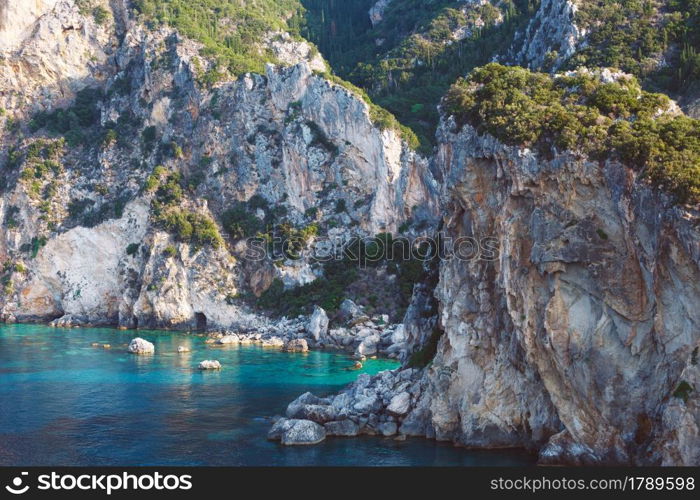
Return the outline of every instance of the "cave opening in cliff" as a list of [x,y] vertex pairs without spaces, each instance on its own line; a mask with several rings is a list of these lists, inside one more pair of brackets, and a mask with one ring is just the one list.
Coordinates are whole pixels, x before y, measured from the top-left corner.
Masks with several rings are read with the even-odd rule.
[[200,332],[206,331],[207,327],[207,318],[205,314],[200,312],[196,312],[195,315],[195,329],[198,331],[202,331]]

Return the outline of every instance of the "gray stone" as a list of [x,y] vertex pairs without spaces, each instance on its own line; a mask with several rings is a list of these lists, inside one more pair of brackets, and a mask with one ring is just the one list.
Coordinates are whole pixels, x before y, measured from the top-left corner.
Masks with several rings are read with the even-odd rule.
[[362,340],[358,346],[355,354],[358,356],[371,356],[377,354],[377,345],[379,338],[377,335],[371,335]]
[[360,414],[368,414],[372,411],[377,409],[380,404],[376,394],[371,393],[358,396],[353,405],[354,411]]
[[200,370],[219,370],[223,367],[222,366],[218,360],[205,360],[201,362],[200,362],[198,366],[199,371]]
[[340,320],[344,322],[348,322],[365,315],[361,308],[350,299],[345,299],[341,304],[338,312],[338,316]]
[[384,436],[391,436],[397,434],[397,424],[394,422],[382,422],[377,427],[377,431]]
[[399,416],[405,415],[408,411],[410,407],[410,395],[406,392],[402,392],[394,396],[393,396],[387,408],[387,411],[392,414]]
[[313,337],[316,342],[326,337],[328,331],[329,319],[324,309],[318,306],[314,306],[314,310],[309,320],[307,328],[308,333]]
[[327,434],[333,436],[355,436],[359,434],[359,426],[354,421],[347,419],[336,421],[331,421],[324,424]]
[[288,352],[306,352],[309,350],[307,341],[304,339],[294,339],[287,342],[284,346],[284,350]]
[[216,341],[217,344],[224,345],[233,344],[237,344],[240,342],[240,338],[237,335],[233,334],[229,334],[221,337],[217,340]]
[[268,433],[267,437],[271,440],[280,440],[283,434],[291,428],[294,422],[295,421],[285,418],[278,418],[275,422]]
[[289,428],[281,434],[280,440],[283,445],[309,445],[316,444],[324,440],[326,436],[326,432],[323,426],[309,420],[302,420],[292,419]]
[[300,419],[308,419],[320,423],[324,423],[335,419],[336,415],[334,409],[331,405],[307,404],[302,405],[296,405],[292,408],[288,408],[286,417]]

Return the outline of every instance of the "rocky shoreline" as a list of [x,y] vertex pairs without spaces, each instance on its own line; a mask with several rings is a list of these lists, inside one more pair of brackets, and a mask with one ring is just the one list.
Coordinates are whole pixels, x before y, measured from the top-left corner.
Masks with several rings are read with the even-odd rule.
[[[311,315],[292,318],[283,317],[275,320],[260,316],[258,322],[240,330],[220,329],[207,332],[207,343],[218,345],[249,344],[260,344],[264,347],[278,347],[291,352],[303,352],[316,349],[334,349],[352,354],[359,362],[369,357],[379,356],[402,360],[406,359],[409,350],[403,323],[390,324],[388,315],[375,315],[370,317],[364,313],[363,308],[347,298],[341,305],[333,329],[326,311],[317,305]],[[74,316],[64,316],[56,320],[49,322],[49,326],[60,328],[89,327],[90,323]]]
[[285,416],[277,419],[267,435],[269,440],[278,440],[285,445],[302,445],[315,444],[330,436],[378,435],[403,439],[407,436],[426,436],[425,413],[418,403],[424,387],[420,381],[422,370],[408,368],[384,371],[372,377],[367,374],[360,375],[356,381],[335,396],[322,398],[307,392],[288,405]]

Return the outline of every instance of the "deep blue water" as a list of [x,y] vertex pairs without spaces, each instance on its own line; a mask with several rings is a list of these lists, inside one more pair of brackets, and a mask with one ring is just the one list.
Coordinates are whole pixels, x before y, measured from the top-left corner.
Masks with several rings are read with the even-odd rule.
[[[155,356],[137,356],[126,353],[126,345],[136,333],[107,329],[58,329],[33,325],[4,325],[0,327],[0,465],[236,465],[257,466],[280,465],[514,465],[530,463],[530,457],[514,451],[474,452],[419,438],[402,441],[378,437],[330,438],[320,445],[308,447],[285,447],[265,439],[273,416],[283,414],[287,404],[305,390],[323,396],[354,380],[360,372],[375,373],[398,366],[393,361],[368,359],[362,371],[349,371],[352,360],[343,354],[326,352],[286,353],[256,346],[216,347],[205,344],[203,337],[170,332],[138,331],[138,335],[156,344]],[[216,372],[199,372],[195,366],[203,359],[219,359],[224,369]],[[177,354],[179,344],[192,348],[189,354]],[[113,348],[92,347],[92,342],[109,343]]]

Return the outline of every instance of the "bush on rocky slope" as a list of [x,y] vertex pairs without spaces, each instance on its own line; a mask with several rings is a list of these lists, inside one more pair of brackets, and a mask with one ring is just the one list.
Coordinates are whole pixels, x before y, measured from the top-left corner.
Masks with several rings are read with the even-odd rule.
[[208,215],[192,211],[181,206],[184,190],[183,185],[186,181],[179,172],[169,172],[163,167],[158,165],[147,179],[144,188],[147,192],[156,192],[151,204],[151,212],[156,223],[169,232],[179,241],[190,243],[195,247],[201,247],[207,245],[218,248],[224,244],[216,224]]
[[54,135],[63,135],[70,146],[88,143],[93,137],[96,129],[99,124],[100,114],[98,104],[103,96],[101,90],[96,88],[85,88],[77,93],[74,103],[66,108],[58,108],[51,111],[42,111],[36,114],[29,123],[29,128],[33,132],[43,129]]
[[606,84],[591,73],[580,72],[571,76],[552,76],[515,67],[506,67],[493,63],[476,70],[467,78],[461,79],[450,88],[444,100],[444,108],[461,125],[469,123],[479,131],[491,134],[506,144],[531,147],[546,155],[556,150],[575,150],[601,161],[614,158],[642,172],[655,183],[673,192],[680,202],[700,203],[700,121],[681,115],[667,113],[670,103],[667,97],[642,91],[635,78],[622,78]]
[[605,0],[596,2],[580,2],[574,21],[578,25],[588,31],[585,45],[568,62],[568,67],[574,69],[581,65],[591,67],[600,66],[615,67],[631,73],[647,82],[650,87],[674,92],[679,91],[698,79],[700,75],[700,58],[697,54],[700,44],[700,0]]

